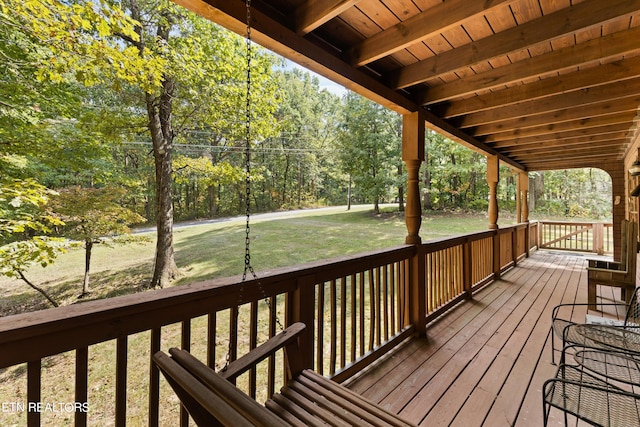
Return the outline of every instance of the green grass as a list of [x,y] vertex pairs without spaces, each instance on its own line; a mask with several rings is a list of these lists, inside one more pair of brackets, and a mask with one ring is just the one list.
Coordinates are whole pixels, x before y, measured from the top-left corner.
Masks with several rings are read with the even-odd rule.
[[[252,265],[258,275],[261,270],[292,265],[394,246],[402,244],[407,233],[403,214],[387,207],[380,215],[375,215],[368,206],[358,206],[349,211],[339,208],[328,210],[312,210],[292,213],[281,219],[272,219],[255,216],[251,221],[251,247]],[[174,232],[176,260],[182,276],[173,285],[241,274],[244,267],[245,222],[241,219],[176,228]],[[150,242],[110,248],[98,245],[94,250],[91,271],[91,294],[84,299],[99,299],[136,292],[145,288],[151,277],[155,244],[152,233],[148,233]],[[33,282],[43,287],[65,305],[76,303],[81,292],[84,266],[84,250],[76,249],[59,257],[54,264],[46,268],[34,267],[25,274]],[[482,215],[456,214],[430,214],[423,218],[422,233],[423,241],[487,229],[487,219]],[[2,277],[0,281],[0,316],[46,308],[47,304],[42,297],[21,281]]]

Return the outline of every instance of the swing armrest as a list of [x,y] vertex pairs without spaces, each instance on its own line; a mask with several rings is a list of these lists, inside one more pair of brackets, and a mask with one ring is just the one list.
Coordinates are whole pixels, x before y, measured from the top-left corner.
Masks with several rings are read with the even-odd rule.
[[306,326],[304,323],[296,322],[281,332],[243,356],[232,362],[223,370],[218,374],[227,380],[232,381],[249,370],[258,363],[272,355],[281,348],[285,348],[287,360],[290,370],[296,373],[302,370],[302,367],[297,365],[301,362],[295,359],[299,353],[296,351],[298,346],[297,339],[305,330]]

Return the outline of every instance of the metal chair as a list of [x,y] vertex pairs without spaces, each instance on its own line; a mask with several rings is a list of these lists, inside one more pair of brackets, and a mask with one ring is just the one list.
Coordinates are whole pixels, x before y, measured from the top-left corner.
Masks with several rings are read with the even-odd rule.
[[547,426],[550,410],[554,407],[563,411],[565,426],[569,425],[567,414],[570,414],[593,425],[610,427],[617,426],[623,427],[640,425],[640,395],[625,390],[609,383],[605,380],[590,374],[575,366],[560,364],[555,378],[549,379],[544,383],[542,391],[544,426]]
[[[575,303],[573,304],[561,304],[555,307],[552,312],[551,339],[552,337],[552,363],[555,364],[555,357],[556,347],[555,341],[556,337],[562,339],[562,349],[569,344],[575,344],[582,345],[593,348],[611,348],[597,341],[591,340],[585,337],[575,326],[579,324],[570,320],[560,317],[560,312],[563,307],[569,307],[588,306],[590,303]],[[617,326],[622,328],[634,330],[639,330],[640,326],[640,286],[634,290],[628,304],[624,303],[619,303],[601,304],[602,306],[619,307],[624,308],[625,312],[625,316],[624,321]]]

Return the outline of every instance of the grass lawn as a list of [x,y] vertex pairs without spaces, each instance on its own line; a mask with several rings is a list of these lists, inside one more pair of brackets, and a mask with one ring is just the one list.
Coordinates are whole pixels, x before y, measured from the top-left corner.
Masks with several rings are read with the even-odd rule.
[[[369,206],[355,206],[349,212],[344,208],[337,208],[291,212],[274,219],[272,215],[255,215],[251,220],[251,246],[252,264],[257,274],[262,270],[396,246],[403,243],[406,232],[403,214],[391,207],[385,208],[380,215],[375,215]],[[174,229],[176,260],[182,276],[174,285],[189,283],[219,277],[241,274],[244,266],[245,219],[231,219],[212,223],[194,223]],[[154,233],[148,232],[149,242],[110,248],[98,245],[94,248],[91,270],[91,295],[86,299],[98,299],[136,292],[144,288],[151,278],[155,243]],[[53,265],[43,268],[37,266],[27,271],[26,275],[32,282],[43,287],[64,305],[76,303],[81,292],[84,266],[84,250],[76,249],[59,257]],[[423,218],[422,233],[423,241],[487,229],[487,221],[484,215],[434,213]],[[41,296],[21,281],[0,276],[0,316],[46,308],[47,304]]]

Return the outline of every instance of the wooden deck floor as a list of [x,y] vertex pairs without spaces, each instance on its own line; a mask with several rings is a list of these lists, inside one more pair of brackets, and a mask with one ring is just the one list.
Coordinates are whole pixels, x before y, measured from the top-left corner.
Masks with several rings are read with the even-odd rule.
[[[410,339],[379,363],[348,383],[350,388],[409,420],[424,426],[542,426],[541,388],[545,380],[555,375],[556,367],[551,364],[551,344],[550,335],[551,311],[557,304],[569,302],[586,302],[586,256],[539,251],[508,272],[498,281],[477,293],[472,301],[466,302],[428,327],[428,339]],[[561,425],[562,418],[560,412],[553,409],[549,425]],[[584,321],[585,310],[577,310],[573,315],[575,320]],[[614,298],[612,288],[602,287],[603,297]]]

